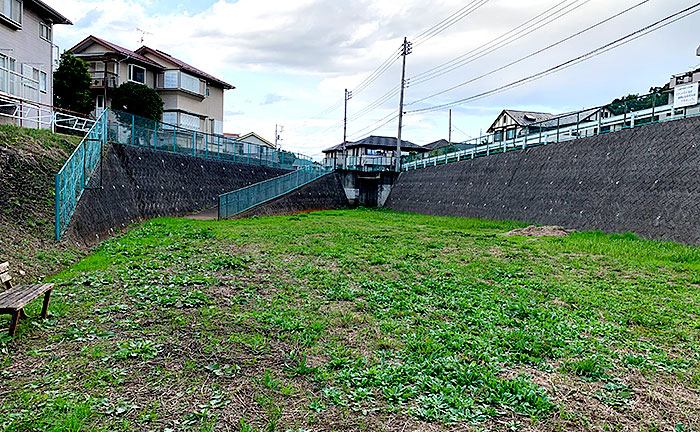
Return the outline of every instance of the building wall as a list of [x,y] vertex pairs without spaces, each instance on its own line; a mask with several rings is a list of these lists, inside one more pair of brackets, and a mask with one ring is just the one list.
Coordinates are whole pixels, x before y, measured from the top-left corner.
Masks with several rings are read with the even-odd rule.
[[[20,65],[26,63],[47,73],[47,91],[41,93],[39,102],[48,105],[52,105],[53,99],[53,91],[52,87],[53,79],[52,69],[53,59],[52,43],[40,38],[40,23],[44,21],[25,2],[23,14],[23,22],[21,30],[16,30],[3,22],[0,22],[0,43],[1,53],[17,60],[17,72],[21,72]],[[52,33],[55,27],[48,23],[44,23],[52,27]]]
[[700,161],[700,117],[655,124],[584,138],[400,173],[385,206],[394,210],[436,215],[471,217],[502,220],[508,219],[541,224],[554,224],[581,230],[602,230],[606,232],[633,232],[643,237],[692,244],[700,244]]

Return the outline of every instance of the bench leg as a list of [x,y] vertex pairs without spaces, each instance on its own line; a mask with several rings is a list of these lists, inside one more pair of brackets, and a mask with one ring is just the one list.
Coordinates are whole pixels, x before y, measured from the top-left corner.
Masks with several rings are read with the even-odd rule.
[[9,335],[10,337],[14,336],[19,318],[19,311],[13,311],[11,314],[12,317],[9,329]]
[[20,309],[19,312],[19,319],[27,319],[27,316],[24,310],[25,309]]
[[41,314],[42,319],[47,317],[48,308],[50,300],[50,298],[52,290],[49,290],[45,293],[44,298]]

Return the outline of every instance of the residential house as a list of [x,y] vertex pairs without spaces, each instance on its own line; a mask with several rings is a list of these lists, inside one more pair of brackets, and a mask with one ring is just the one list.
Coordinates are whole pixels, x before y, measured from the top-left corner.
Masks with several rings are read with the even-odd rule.
[[161,96],[164,102],[163,122],[177,125],[189,129],[207,133],[223,134],[224,108],[224,91],[236,88],[230,84],[196,68],[162,51],[144,46],[135,52],[160,65],[164,70],[157,75],[155,88]]
[[75,56],[86,61],[89,66],[89,72],[92,78],[91,87],[95,103],[93,114],[97,116],[107,107],[111,107],[112,90],[127,82],[135,82],[155,88],[157,75],[164,70],[162,66],[135,52],[108,41],[90,35],[70,49]]
[[163,99],[164,105],[163,123],[205,133],[223,134],[224,92],[234,87],[162,51],[144,46],[134,51],[91,35],[74,46],[71,50],[76,56],[88,62],[90,66],[89,70],[93,79],[92,84],[93,94],[95,98],[95,114],[99,114],[105,108],[111,106],[111,91],[126,82],[136,82],[154,88]]
[[38,120],[44,111],[50,112],[53,101],[53,68],[55,51],[53,43],[54,24],[70,25],[72,22],[41,0],[0,0],[0,74],[0,113],[4,122],[17,123],[29,127],[50,127],[50,122],[42,123]]
[[[560,114],[555,114],[540,112],[512,110],[503,110],[489,128],[486,132],[493,133],[493,142],[500,142],[513,140],[517,137],[542,131],[546,131],[576,125],[582,123],[589,123],[608,118],[614,115],[608,107],[602,108],[595,108],[579,111]],[[591,132],[592,133],[597,133],[597,126]]]
[[[397,138],[380,136],[370,136],[361,140],[353,142],[347,142],[344,150],[342,143],[327,149],[323,150],[325,157],[324,162],[325,166],[332,168],[344,168],[365,171],[389,171],[394,169],[397,145]],[[423,153],[430,150],[408,141],[402,140],[401,147],[401,156],[413,153]],[[344,151],[347,151],[347,160],[345,160]]]

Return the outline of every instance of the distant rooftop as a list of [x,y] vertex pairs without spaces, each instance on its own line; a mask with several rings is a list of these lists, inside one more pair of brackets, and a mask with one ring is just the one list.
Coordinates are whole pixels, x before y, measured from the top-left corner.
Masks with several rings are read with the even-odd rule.
[[[379,148],[388,149],[396,149],[397,143],[397,138],[393,137],[377,136],[370,136],[361,140],[347,143],[347,148],[361,147],[365,147],[377,149]],[[428,149],[408,141],[402,140],[401,150],[406,151],[412,151],[423,152],[428,151]],[[324,150],[322,151],[325,153],[342,150],[343,146],[342,143]]]

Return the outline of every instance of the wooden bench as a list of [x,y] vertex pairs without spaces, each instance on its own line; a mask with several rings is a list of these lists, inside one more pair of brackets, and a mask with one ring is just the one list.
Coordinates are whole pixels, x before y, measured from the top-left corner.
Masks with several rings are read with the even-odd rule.
[[26,318],[23,308],[32,301],[43,294],[44,298],[41,317],[46,319],[51,294],[54,284],[38,284],[12,287],[11,278],[9,274],[9,263],[0,263],[0,282],[5,286],[6,290],[0,293],[0,314],[10,314],[12,317],[9,329],[9,335],[13,336],[16,330],[17,324],[20,318]]

